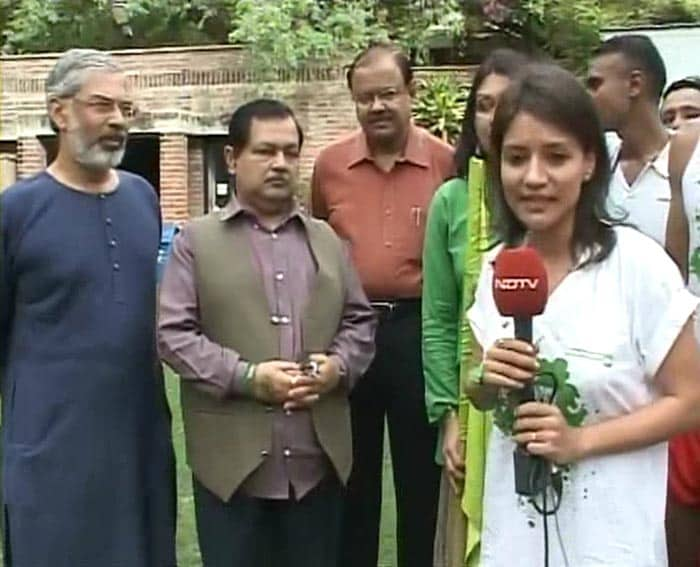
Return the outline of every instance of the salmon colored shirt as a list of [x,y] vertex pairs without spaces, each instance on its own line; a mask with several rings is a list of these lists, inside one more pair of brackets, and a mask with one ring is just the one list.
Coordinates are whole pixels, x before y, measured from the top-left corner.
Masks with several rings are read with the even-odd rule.
[[312,180],[311,197],[313,214],[328,221],[338,234],[350,243],[352,257],[367,295],[371,299],[419,298],[421,294],[423,243],[427,213],[432,198],[437,189],[453,171],[453,149],[421,128],[411,125],[404,154],[389,172],[385,172],[376,166],[369,151],[364,133],[360,130],[324,148],[316,159]]

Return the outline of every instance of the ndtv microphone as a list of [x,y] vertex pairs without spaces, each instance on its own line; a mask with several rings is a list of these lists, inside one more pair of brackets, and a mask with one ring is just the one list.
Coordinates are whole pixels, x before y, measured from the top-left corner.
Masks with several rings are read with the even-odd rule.
[[[548,282],[544,264],[539,254],[531,247],[522,246],[517,248],[504,248],[495,259],[493,286],[493,291],[496,307],[501,315],[514,318],[515,338],[532,344],[532,317],[541,314],[545,308],[548,292]],[[523,496],[534,497],[547,489],[547,465],[543,459],[529,454],[523,446],[517,446],[514,451],[514,466],[515,492]],[[523,403],[535,400],[534,384],[530,383],[517,392],[518,403]]]
[[[535,249],[527,246],[522,246],[515,248],[503,248],[496,258],[494,266],[493,293],[496,306],[501,316],[514,317],[515,338],[532,343],[532,317],[540,314],[544,311],[548,294],[548,285],[547,276],[543,261]],[[534,400],[534,388],[530,385],[523,389],[521,397],[522,402]]]

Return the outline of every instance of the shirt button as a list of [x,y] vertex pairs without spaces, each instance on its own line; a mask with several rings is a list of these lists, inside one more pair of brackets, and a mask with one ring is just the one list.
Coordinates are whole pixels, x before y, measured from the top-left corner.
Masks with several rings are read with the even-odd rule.
[[290,323],[290,318],[286,316],[283,316],[279,319],[280,323],[281,323],[285,325]]
[[108,225],[112,225],[112,219],[109,217],[108,216],[105,220],[106,224]]
[[385,211],[385,215],[387,216],[391,216],[391,209],[386,209]]
[[119,271],[120,269],[120,264],[116,262],[113,264],[113,268],[115,271]]
[[288,410],[290,409],[286,410],[285,411],[285,415],[287,416],[291,416],[292,414],[292,410]]
[[280,323],[280,317],[276,315],[272,315],[270,318],[271,323],[275,324],[276,325]]
[[261,456],[263,457],[267,457],[269,454],[270,453],[266,450],[262,450],[260,453]]
[[390,242],[386,242],[384,243],[385,247],[390,248],[392,247],[392,243]]
[[283,281],[284,279],[284,274],[281,272],[279,272],[275,275],[275,279],[278,281]]
[[106,198],[105,194],[101,193],[99,196],[100,199],[104,200]]
[[277,233],[273,232],[272,234],[271,232],[271,238],[274,240],[276,240],[278,237]]
[[283,453],[284,457],[286,457],[287,458],[291,456],[291,450],[289,449],[284,449]]
[[109,246],[113,248],[116,247],[117,243],[117,241],[113,239],[109,242]]
[[268,413],[270,413],[274,411],[274,410],[273,406],[269,405],[268,404],[265,408],[265,411]]

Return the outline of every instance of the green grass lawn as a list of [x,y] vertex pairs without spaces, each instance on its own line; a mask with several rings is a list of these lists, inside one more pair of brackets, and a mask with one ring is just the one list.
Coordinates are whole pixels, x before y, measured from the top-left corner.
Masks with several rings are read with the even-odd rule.
[[[173,416],[173,436],[176,454],[179,508],[177,543],[178,551],[178,567],[199,567],[201,563],[198,549],[195,526],[190,472],[185,463],[183,427],[180,408],[177,377],[168,371],[166,385]],[[385,460],[384,491],[379,567],[392,567],[396,564],[395,555],[395,508],[393,484],[388,456]]]

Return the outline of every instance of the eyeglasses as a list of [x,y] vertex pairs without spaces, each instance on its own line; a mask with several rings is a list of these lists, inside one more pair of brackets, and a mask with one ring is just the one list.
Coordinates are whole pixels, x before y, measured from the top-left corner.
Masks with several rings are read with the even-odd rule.
[[375,99],[379,101],[380,103],[385,105],[393,103],[406,93],[405,91],[394,89],[388,89],[377,92],[373,92],[361,93],[354,96],[353,99],[357,105],[369,107],[374,103]]
[[74,96],[72,100],[88,108],[105,117],[113,114],[116,107],[125,119],[132,119],[136,112],[135,106],[132,101],[124,100],[116,100],[105,97],[96,97],[87,100]]

